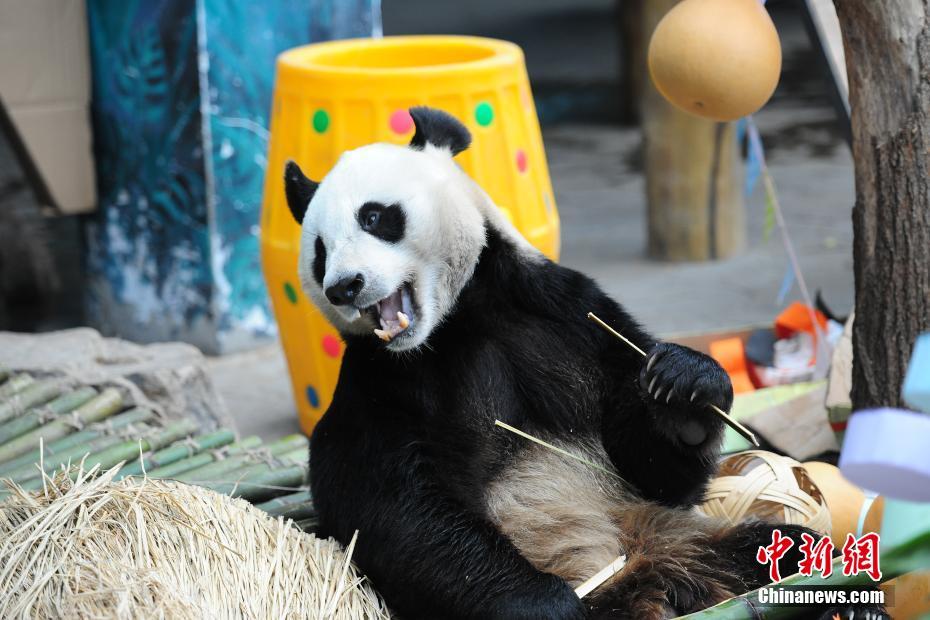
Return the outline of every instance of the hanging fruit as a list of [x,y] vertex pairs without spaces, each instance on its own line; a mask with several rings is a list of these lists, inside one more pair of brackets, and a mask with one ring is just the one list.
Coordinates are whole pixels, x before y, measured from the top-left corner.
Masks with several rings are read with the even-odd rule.
[[648,66],[653,82],[660,93],[674,105],[688,112],[717,121],[734,120],[755,112],[765,104],[774,92],[781,70],[781,49],[777,32],[763,4],[758,0],[684,0],[671,9],[658,24],[651,38],[648,53]]

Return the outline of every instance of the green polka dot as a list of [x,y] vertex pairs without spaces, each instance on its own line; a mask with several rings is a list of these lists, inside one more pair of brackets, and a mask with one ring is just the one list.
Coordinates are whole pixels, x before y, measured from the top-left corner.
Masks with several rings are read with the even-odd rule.
[[490,125],[494,117],[494,112],[492,106],[486,102],[480,102],[475,109],[475,119],[478,124],[482,126],[486,126]]
[[296,304],[298,300],[296,291],[294,287],[288,281],[284,285],[284,291],[287,298],[290,302]]
[[314,130],[319,133],[323,133],[328,129],[330,120],[328,114],[325,110],[319,109],[314,114],[312,120]]

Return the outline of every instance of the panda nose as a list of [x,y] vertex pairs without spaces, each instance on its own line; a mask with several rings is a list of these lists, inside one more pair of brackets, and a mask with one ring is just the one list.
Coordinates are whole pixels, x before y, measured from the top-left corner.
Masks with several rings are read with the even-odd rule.
[[363,288],[365,283],[361,273],[343,278],[336,283],[325,290],[325,294],[331,303],[338,306],[350,304]]

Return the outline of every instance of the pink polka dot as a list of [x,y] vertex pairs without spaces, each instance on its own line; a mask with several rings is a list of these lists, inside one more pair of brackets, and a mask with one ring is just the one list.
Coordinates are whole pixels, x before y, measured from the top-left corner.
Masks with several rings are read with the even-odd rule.
[[389,124],[392,131],[398,134],[405,134],[412,130],[414,126],[413,120],[407,110],[400,109],[393,112],[390,117]]
[[527,155],[523,149],[517,149],[516,154],[516,163],[518,170],[522,173],[526,171],[528,163],[527,160]]
[[323,336],[322,341],[322,346],[325,353],[329,356],[335,358],[339,356],[341,352],[341,343],[336,337],[330,334],[328,334]]

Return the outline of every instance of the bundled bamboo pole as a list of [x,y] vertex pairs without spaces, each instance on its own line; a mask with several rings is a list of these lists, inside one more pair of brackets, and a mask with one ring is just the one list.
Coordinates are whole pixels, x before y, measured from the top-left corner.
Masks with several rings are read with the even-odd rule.
[[256,507],[272,515],[276,516],[287,510],[291,509],[295,506],[310,500],[312,497],[310,490],[306,490],[280,496],[260,504],[257,504]]
[[255,463],[265,456],[278,456],[297,449],[306,450],[308,445],[306,437],[296,434],[285,437],[265,446],[264,450],[259,450],[254,453],[248,451],[186,472],[175,477],[180,481],[194,483],[201,481],[224,480],[232,472]]
[[230,444],[234,439],[234,431],[227,429],[221,429],[214,432],[195,437],[188,441],[181,441],[155,452],[147,457],[143,457],[127,464],[117,474],[116,479],[121,479],[125,476],[142,474],[144,470],[153,470],[176,462],[192,456],[206,450],[217,448]]
[[[41,470],[50,473],[62,466],[78,462],[87,455],[107,449],[125,441],[119,435],[105,434],[84,443],[77,445],[53,455],[43,454],[41,461],[31,462],[3,475],[17,482],[24,482],[40,476]],[[150,427],[138,428],[139,433],[148,431]]]
[[90,454],[85,465],[90,468],[99,462],[101,470],[106,470],[123,461],[127,461],[137,456],[141,452],[157,450],[189,435],[197,431],[198,425],[194,419],[183,419],[165,424],[161,429],[157,429],[154,433],[136,440],[125,441],[100,452]]
[[150,409],[136,408],[91,425],[84,430],[73,433],[43,445],[41,450],[37,447],[29,452],[4,463],[0,467],[0,477],[6,477],[8,473],[25,465],[39,462],[42,454],[54,456],[103,436],[112,435],[117,431],[130,425],[147,421],[153,418],[154,414]]
[[4,423],[21,415],[33,407],[44,404],[58,397],[64,391],[65,385],[61,380],[46,380],[35,382],[13,395],[0,405],[0,423]]
[[[215,479],[191,476],[189,483],[205,487],[220,493],[253,501],[260,500],[281,492],[286,487],[297,487],[305,482],[308,461],[305,448],[293,449],[293,445],[301,443],[287,438],[269,446],[269,452],[278,451],[269,460],[256,463],[248,463],[235,469],[218,473]],[[280,454],[287,447],[292,449],[288,452]]]
[[47,443],[70,434],[80,426],[96,422],[108,417],[117,412],[122,406],[122,397],[119,391],[114,388],[107,388],[94,398],[74,410],[66,417],[60,417],[18,437],[4,444],[3,449],[7,459],[15,457],[27,452],[37,446],[41,437]]
[[0,402],[3,402],[12,396],[24,389],[35,381],[33,377],[27,373],[20,373],[10,377],[0,387]]
[[309,490],[279,497],[265,502],[256,506],[272,516],[299,521],[313,517],[316,518],[316,510],[312,500],[312,496]]
[[[186,419],[169,423],[161,428],[152,429],[153,433],[137,440],[121,441],[117,438],[118,443],[89,454],[85,452],[68,462],[60,462],[50,467],[46,462],[44,471],[49,472],[61,466],[67,466],[83,459],[83,470],[99,466],[100,471],[106,470],[121,462],[130,459],[141,450],[147,450],[164,446],[190,434],[197,429],[197,422],[192,419]],[[43,480],[39,478],[32,478],[19,483],[24,490],[36,490],[42,488]]]
[[67,413],[86,403],[98,393],[93,387],[83,387],[60,396],[38,408],[34,407],[22,415],[8,421],[0,426],[0,464],[10,458],[5,449],[5,443],[39,426],[43,423],[56,416]]
[[250,436],[244,439],[218,450],[207,450],[187,458],[146,472],[148,477],[155,478],[173,478],[181,474],[244,452],[259,447],[262,440],[257,436]]

